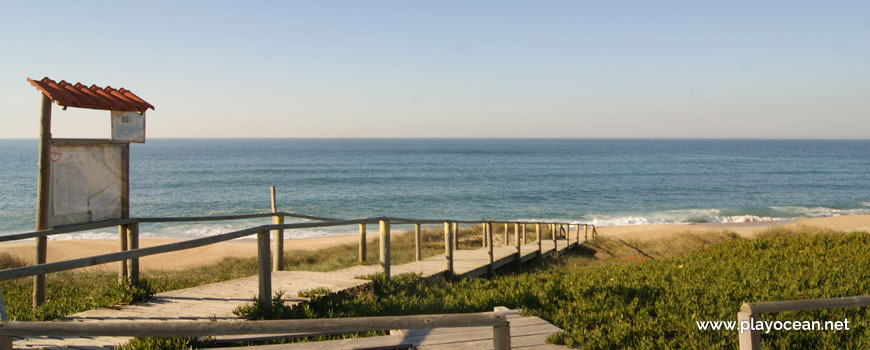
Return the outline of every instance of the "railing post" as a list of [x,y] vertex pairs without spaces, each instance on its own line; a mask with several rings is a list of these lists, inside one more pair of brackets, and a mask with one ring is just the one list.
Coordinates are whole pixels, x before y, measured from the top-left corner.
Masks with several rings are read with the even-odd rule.
[[493,327],[493,350],[511,350],[511,342],[510,325],[506,318],[502,318],[503,323],[495,324]]
[[[284,245],[283,228],[278,230],[273,230],[272,234],[274,238],[274,250],[272,264],[273,271],[280,271],[284,269]],[[271,198],[271,209],[273,213],[277,213],[276,191],[274,186],[270,186]],[[273,224],[279,225],[284,224],[284,215],[276,215],[272,217],[273,219]]]
[[525,245],[527,244],[527,239],[526,228],[527,224],[523,222],[522,227],[522,244]]
[[365,263],[366,261],[367,250],[366,243],[367,245],[366,232],[366,223],[359,223],[359,251],[358,255],[359,255],[358,259],[359,263]]
[[[45,274],[34,275],[33,303],[33,307],[37,307],[45,303]],[[36,237],[35,254],[35,264],[45,264],[47,256],[47,236]]]
[[[126,251],[128,247],[128,225],[119,225],[118,228],[119,235],[120,251]],[[128,279],[127,260],[119,260],[118,283],[123,285],[128,283]]]
[[270,242],[269,231],[265,230],[257,233],[258,249],[258,263],[259,291],[258,298],[263,307],[271,307],[271,289]]
[[446,256],[446,269],[448,277],[452,277],[454,273],[453,248],[453,239],[454,233],[452,227],[456,227],[449,222],[445,221],[444,224],[445,254]]
[[[12,336],[0,336],[0,350],[12,350],[13,343],[12,342],[13,339]],[[5,301],[2,295],[2,291],[0,291],[0,322],[8,322],[8,318],[5,305]]]
[[543,256],[542,240],[541,223],[536,223],[535,225],[536,231],[536,235],[538,250],[538,256],[541,257]]
[[588,241],[588,225],[586,224],[584,224],[584,242]]
[[509,239],[508,228],[509,226],[507,222],[505,222],[504,225],[504,246],[509,246]]
[[[139,223],[133,223],[128,226],[127,230],[128,240],[128,245],[130,250],[134,250],[139,249]],[[133,258],[129,260],[129,279],[131,285],[138,285],[140,275],[139,258]]]
[[514,229],[516,256],[517,263],[521,263],[522,259],[521,250],[520,236],[519,229],[519,225],[518,223],[514,223]]
[[575,231],[575,242],[578,246],[579,244],[579,238],[580,228],[580,224],[576,224]]
[[390,224],[389,220],[379,220],[380,227],[379,244],[380,248],[379,255],[379,261],[386,279],[389,280],[390,278]]
[[482,245],[484,248],[487,247],[487,227],[486,223],[481,223],[482,241]]
[[[739,335],[739,350],[761,350],[760,341],[760,331],[754,330],[750,326],[750,329],[742,331]],[[746,322],[751,326],[754,326],[755,318],[754,314],[747,312],[738,312],[737,323],[737,327],[739,327]]]
[[553,257],[557,257],[558,255],[557,236],[558,238],[557,224],[551,224],[551,237],[553,241],[554,247],[553,253]]
[[415,261],[419,261],[422,260],[421,236],[421,224],[417,223],[415,224],[414,225],[414,231],[415,253]]
[[460,233],[461,227],[460,223],[458,222],[454,222],[453,225],[453,236],[452,234],[453,242],[453,246],[454,250],[458,250],[459,248],[458,241],[458,237]]
[[485,226],[486,226],[487,237],[488,237],[490,243],[488,247],[488,260],[487,271],[491,276],[494,272],[494,256],[492,240],[493,236],[492,222],[487,222]]

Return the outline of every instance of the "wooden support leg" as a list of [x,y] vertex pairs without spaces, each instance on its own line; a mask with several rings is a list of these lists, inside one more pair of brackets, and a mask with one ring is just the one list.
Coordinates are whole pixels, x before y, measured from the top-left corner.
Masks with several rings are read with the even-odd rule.
[[535,224],[536,232],[536,237],[538,248],[538,256],[541,257],[543,256],[542,240],[542,236],[541,223],[537,223]]

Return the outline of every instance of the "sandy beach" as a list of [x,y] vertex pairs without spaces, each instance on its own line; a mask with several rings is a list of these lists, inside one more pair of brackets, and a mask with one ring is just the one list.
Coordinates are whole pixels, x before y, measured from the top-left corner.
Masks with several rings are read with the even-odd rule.
[[[793,226],[800,225],[817,227],[840,231],[870,231],[870,215],[798,219],[778,221],[740,223],[732,224],[661,224],[614,226],[598,227],[599,235],[628,240],[644,240],[657,239],[681,233],[696,233],[730,231],[749,238],[773,226]],[[141,262],[142,269],[181,269],[212,264],[226,257],[256,257],[256,242],[253,238],[220,243],[178,252],[167,253],[143,258]],[[118,240],[98,239],[78,239],[76,240],[58,240],[48,241],[48,262],[68,260],[118,251]],[[315,250],[338,245],[358,242],[358,236],[354,235],[334,236],[285,240],[285,250]],[[0,253],[8,253],[29,261],[33,261],[34,251],[32,241],[0,243]],[[185,240],[178,238],[142,238],[139,246],[146,247]],[[114,269],[116,264],[105,264],[98,268]],[[376,238],[377,234],[368,234],[369,241]],[[405,232],[400,226],[393,231],[398,233]]]

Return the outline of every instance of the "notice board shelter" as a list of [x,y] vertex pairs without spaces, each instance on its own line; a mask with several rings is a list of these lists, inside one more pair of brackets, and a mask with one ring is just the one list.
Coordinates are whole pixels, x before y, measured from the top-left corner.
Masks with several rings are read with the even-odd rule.
[[[129,90],[77,83],[72,84],[62,80],[57,82],[47,77],[40,80],[27,79],[42,95],[38,169],[36,229],[41,230],[62,226],[125,218],[129,218],[129,159],[130,143],[145,143],[145,111],[155,108]],[[52,103],[64,110],[70,107],[107,111],[109,118],[107,125],[111,130],[111,139],[69,139],[51,138]],[[36,276],[34,284],[34,303],[41,304],[44,299],[44,276]],[[46,247],[46,237],[39,237],[36,246],[37,263],[45,263]],[[126,227],[121,227],[121,236],[126,235]]]

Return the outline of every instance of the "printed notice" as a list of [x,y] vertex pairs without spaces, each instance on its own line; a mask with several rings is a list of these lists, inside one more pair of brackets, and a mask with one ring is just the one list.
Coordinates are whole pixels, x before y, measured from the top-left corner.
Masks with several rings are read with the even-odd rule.
[[131,142],[144,143],[144,113],[141,115],[135,112],[115,111],[111,111],[112,127],[112,141],[126,141]]
[[112,185],[89,199],[88,203],[89,209],[91,212],[91,221],[98,221],[114,218],[120,214],[119,210],[121,205],[120,196],[120,192],[117,186]]
[[53,207],[54,215],[62,215],[84,213],[88,212],[87,179],[80,163],[70,161],[68,162],[58,162],[52,165],[53,174],[52,193]]

